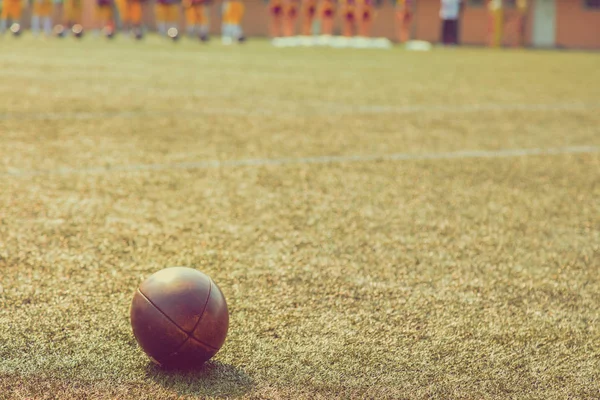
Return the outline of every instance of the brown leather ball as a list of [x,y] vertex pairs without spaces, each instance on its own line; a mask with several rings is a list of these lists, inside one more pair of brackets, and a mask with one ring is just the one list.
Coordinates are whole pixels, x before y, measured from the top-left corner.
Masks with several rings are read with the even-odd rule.
[[225,299],[221,291],[210,277],[194,269],[182,267],[174,267],[162,270],[152,275],[140,285],[133,298],[130,315],[134,336],[139,344],[152,361],[160,365],[170,367],[194,367],[202,364],[216,354],[224,343],[228,329],[229,317]]

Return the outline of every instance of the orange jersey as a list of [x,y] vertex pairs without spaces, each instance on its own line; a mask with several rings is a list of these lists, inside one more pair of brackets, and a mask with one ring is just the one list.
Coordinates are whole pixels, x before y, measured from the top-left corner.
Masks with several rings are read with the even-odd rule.
[[20,20],[22,11],[22,0],[4,0],[1,15],[1,19],[10,19],[14,21]]
[[119,11],[120,16],[123,22],[127,22],[135,24],[140,24],[142,19],[142,5],[143,1],[139,0],[116,0],[117,7]]
[[223,4],[223,14],[222,19],[225,24],[238,25],[240,24],[242,19],[245,12],[245,6],[243,1],[225,1]]
[[188,2],[190,3],[184,3],[185,14],[186,24],[191,26],[194,25],[203,25],[208,23],[207,17],[205,14],[204,4],[199,3]]
[[112,8],[110,4],[97,4],[96,11],[96,18],[101,21],[104,22],[112,21],[113,17],[113,13]]
[[129,14],[128,0],[115,0],[115,3],[117,7],[119,14],[119,16],[123,22],[129,22],[130,19]]
[[47,17],[51,15],[52,13],[53,5],[51,0],[35,0],[33,4],[33,15],[39,16],[42,17]]
[[83,0],[66,0],[64,3],[64,17],[67,22],[80,22],[82,17],[83,7]]
[[170,22],[174,22],[178,21],[179,17],[179,13],[180,9],[178,4],[173,4],[161,2],[156,2],[155,7],[155,18],[157,22],[161,23]]

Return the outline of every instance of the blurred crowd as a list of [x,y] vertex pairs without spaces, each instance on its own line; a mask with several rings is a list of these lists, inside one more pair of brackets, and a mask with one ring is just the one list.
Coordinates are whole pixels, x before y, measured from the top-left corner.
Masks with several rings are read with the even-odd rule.
[[[181,29],[190,36],[205,41],[209,40],[210,17],[213,7],[218,7],[220,11],[222,40],[227,43],[244,41],[243,21],[246,8],[246,1],[213,0],[136,0],[93,0],[95,4],[94,16],[96,23],[108,38],[120,30],[139,39],[143,37],[145,31],[144,16],[151,9],[154,15],[154,23],[159,34],[177,39]],[[269,16],[269,30],[272,38],[301,36],[308,37],[318,34],[325,38],[333,36],[335,21],[341,21],[340,32],[343,37],[369,38],[379,9],[383,1],[393,1],[394,7],[397,42],[410,41],[417,0],[265,0],[265,11]],[[83,33],[83,0],[1,0],[0,34],[9,29],[17,36],[21,31],[23,10],[29,7],[31,16],[30,27],[34,35],[41,34],[63,36],[70,33],[80,37]],[[503,24],[503,10],[508,4],[518,10],[517,16],[507,25],[515,34],[519,46],[523,43],[528,0],[483,0],[487,5],[489,12],[489,43],[493,45],[499,43]],[[461,12],[465,5],[463,0],[440,0],[440,42],[446,45],[454,45],[458,43]]]

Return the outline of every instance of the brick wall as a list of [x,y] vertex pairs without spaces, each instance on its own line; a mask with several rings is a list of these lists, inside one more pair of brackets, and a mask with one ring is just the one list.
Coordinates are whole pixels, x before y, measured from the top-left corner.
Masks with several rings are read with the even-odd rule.
[[578,48],[600,49],[600,10],[596,10],[586,9],[583,5],[583,0],[557,0],[557,35],[556,42],[558,46]]

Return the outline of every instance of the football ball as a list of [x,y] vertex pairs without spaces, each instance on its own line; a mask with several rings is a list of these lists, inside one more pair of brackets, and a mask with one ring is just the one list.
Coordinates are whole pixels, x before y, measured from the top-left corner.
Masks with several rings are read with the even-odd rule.
[[12,33],[14,37],[20,36],[22,29],[21,31],[21,27],[19,23],[13,23],[10,28],[11,33]]
[[177,41],[179,38],[179,33],[177,28],[173,27],[172,27],[168,29],[167,33],[168,37],[172,39],[173,41]]
[[55,36],[59,38],[63,38],[65,35],[65,29],[63,25],[59,24],[58,24],[54,26],[53,31],[54,36]]
[[216,354],[224,343],[227,334],[229,322],[228,308],[222,292],[209,276],[194,269],[182,267],[174,267],[161,270],[152,275],[141,284],[134,294],[130,314],[132,327],[135,338],[144,351],[154,363],[167,367],[198,367]]
[[74,24],[76,25],[73,25],[72,30],[71,28],[73,35],[77,38],[81,38],[83,35],[83,29],[82,25],[78,24]]

